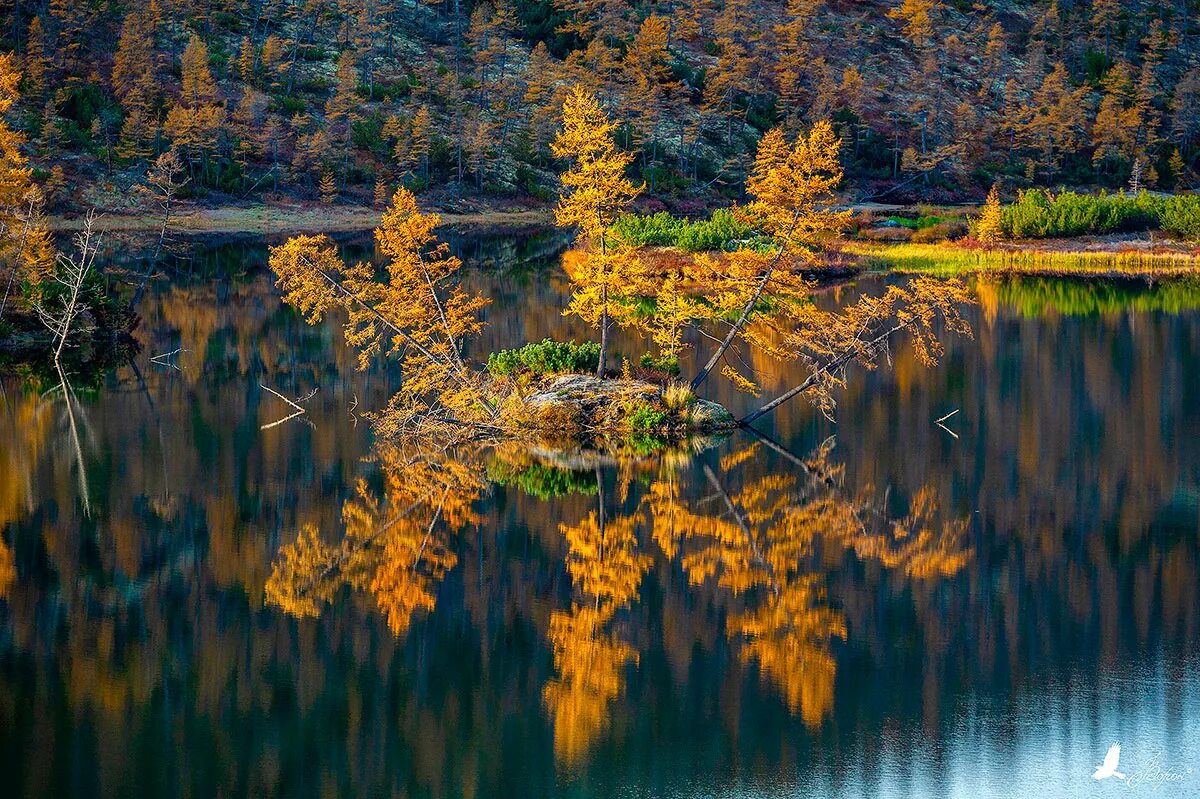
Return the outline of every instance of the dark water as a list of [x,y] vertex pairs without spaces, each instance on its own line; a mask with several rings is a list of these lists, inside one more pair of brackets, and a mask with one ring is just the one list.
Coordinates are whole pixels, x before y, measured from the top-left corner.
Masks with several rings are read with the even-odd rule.
[[[903,346],[877,372],[854,372],[832,423],[801,403],[786,407],[760,428],[769,438],[738,434],[690,458],[677,454],[596,470],[539,468],[527,452],[488,456],[486,484],[424,526],[418,553],[373,538],[310,616],[295,617],[268,600],[272,570],[306,524],[335,546],[360,478],[369,496],[424,479],[374,458],[362,410],[378,407],[399,383],[394,369],[378,365],[360,373],[334,322],[312,329],[279,304],[256,246],[201,249],[140,303],[142,354],[69,402],[53,386],[11,374],[0,381],[0,793],[27,796],[980,796],[1193,795],[1200,790],[1200,586],[1200,314],[1189,296],[1037,282],[980,286],[972,340],[951,339],[941,365],[926,371]],[[479,351],[547,336],[587,335],[561,316],[564,278],[552,269],[559,239],[547,236],[457,243],[480,268],[468,280],[495,296]],[[1132,785],[1090,778],[1114,741]],[[308,415],[263,429],[292,410],[259,384],[307,400]],[[789,374],[758,362],[768,391],[786,386]],[[748,406],[717,380],[709,394],[735,408]],[[824,291],[829,304],[877,284]],[[183,347],[164,364],[149,357]]]

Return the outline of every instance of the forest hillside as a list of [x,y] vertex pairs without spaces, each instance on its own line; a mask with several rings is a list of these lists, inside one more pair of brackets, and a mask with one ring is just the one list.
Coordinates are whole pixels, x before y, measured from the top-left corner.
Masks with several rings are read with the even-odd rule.
[[436,203],[549,201],[557,192],[557,168],[550,147],[568,88],[578,83],[596,94],[618,125],[618,144],[635,154],[631,172],[647,185],[642,206],[690,214],[743,194],[745,173],[762,132],[780,124],[792,132],[828,118],[841,138],[848,200],[979,200],[992,185],[1183,188],[1195,181],[1200,137],[1200,2],[1128,0],[662,0],[446,0],[442,2],[363,0],[26,0],[5,6],[0,47],[16,54],[21,73],[20,100],[9,112],[51,207],[121,206],[156,156],[174,148],[186,166],[189,196],[214,205],[268,196],[381,205],[400,184]]

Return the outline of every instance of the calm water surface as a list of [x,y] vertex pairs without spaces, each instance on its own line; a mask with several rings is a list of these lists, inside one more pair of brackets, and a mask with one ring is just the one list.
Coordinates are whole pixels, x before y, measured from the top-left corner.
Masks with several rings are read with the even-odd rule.
[[[483,453],[479,465],[438,461],[429,473],[484,475],[477,489],[378,537],[391,492],[405,492],[429,474],[397,469],[373,447],[362,411],[378,407],[399,385],[395,368],[379,364],[359,373],[334,321],[312,329],[278,302],[259,245],[201,248],[142,299],[139,356],[68,401],[51,385],[10,375],[0,380],[0,793],[25,796],[830,796],[1188,796],[1200,793],[1200,546],[1200,311],[1178,292],[1133,293],[1044,282],[979,286],[973,339],[951,340],[941,365],[925,371],[902,346],[875,372],[853,374],[832,422],[797,402],[766,422],[764,439],[740,433],[689,457],[674,453],[632,465],[556,464],[523,452]],[[467,280],[495,297],[477,353],[527,340],[588,334],[560,315],[565,288],[555,235],[458,242],[476,268]],[[308,610],[268,602],[273,571],[304,528],[343,560],[323,572]],[[1113,741],[1130,784],[1090,779]],[[267,427],[292,410],[261,385],[307,400],[308,416]],[[791,376],[761,362],[767,390],[784,388]],[[383,497],[368,537],[353,514]],[[739,409],[748,403],[714,382],[709,395]],[[834,304],[878,283],[822,292]]]

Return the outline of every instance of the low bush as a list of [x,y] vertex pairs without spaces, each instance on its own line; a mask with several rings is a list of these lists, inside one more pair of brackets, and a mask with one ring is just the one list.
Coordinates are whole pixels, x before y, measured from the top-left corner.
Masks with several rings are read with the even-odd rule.
[[913,234],[912,241],[918,243],[931,243],[935,242],[960,239],[968,234],[968,225],[964,219],[945,219],[933,225],[918,228]]
[[687,220],[677,219],[665,210],[649,215],[625,214],[618,218],[613,227],[614,232],[622,239],[632,244],[646,246],[674,246],[680,228],[687,224]]
[[1147,192],[1089,195],[1066,191],[1055,195],[1038,188],[1021,193],[1016,202],[1003,209],[1002,223],[1005,233],[1014,238],[1034,238],[1067,237],[1162,229],[1189,238],[1200,237],[1200,195],[1162,196]]
[[529,343],[518,349],[502,350],[490,354],[486,368],[492,376],[508,376],[521,372],[528,372],[536,375],[580,373],[584,374],[596,371],[599,361],[599,344],[592,342],[577,344],[573,341],[567,342],[558,342],[547,339],[539,343]]
[[668,419],[666,413],[647,404],[640,404],[633,411],[629,420],[630,429],[636,432],[650,432],[662,428]]
[[680,367],[678,358],[669,356],[656,356],[650,353],[645,353],[640,356],[639,365],[645,369],[653,370],[671,376],[680,374]]
[[1177,195],[1164,198],[1159,218],[1161,229],[1189,240],[1200,240],[1200,195]]
[[729,249],[736,243],[752,241],[758,237],[756,231],[729,209],[717,209],[708,220],[689,221],[675,217],[666,212],[644,215],[627,214],[619,218],[613,227],[614,233],[626,241],[636,245],[674,247],[690,252],[703,252]]

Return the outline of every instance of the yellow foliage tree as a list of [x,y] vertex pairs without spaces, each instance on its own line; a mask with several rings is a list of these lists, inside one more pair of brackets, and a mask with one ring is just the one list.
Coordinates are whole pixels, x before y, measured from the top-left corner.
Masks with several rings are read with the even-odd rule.
[[903,22],[905,34],[917,47],[927,46],[934,34],[933,16],[939,5],[937,0],[903,0],[900,7],[889,12],[888,16]]
[[463,338],[478,333],[482,325],[477,314],[488,302],[481,294],[464,292],[454,278],[462,263],[434,233],[440,218],[420,211],[411,192],[402,188],[396,192],[374,235],[380,251],[390,259],[386,267],[387,280],[377,280],[375,267],[365,263],[345,264],[328,237],[298,236],[271,250],[270,263],[286,299],[315,323],[330,309],[341,308],[346,312],[345,340],[360,350],[360,363],[364,368],[371,358],[381,354],[402,357],[406,377],[401,390],[391,402],[389,417],[398,425],[402,418],[414,423],[414,430],[424,424],[448,424],[447,411],[458,424],[492,417],[494,411],[473,373],[466,368],[460,353]]
[[633,157],[619,150],[612,135],[617,124],[610,120],[592,94],[576,85],[563,104],[563,125],[551,146],[555,156],[570,161],[570,167],[562,176],[564,191],[555,210],[557,224],[562,227],[577,227],[588,252],[572,274],[575,290],[565,313],[577,315],[600,330],[601,338],[597,377],[604,375],[610,325],[631,322],[634,317],[628,298],[634,293],[642,275],[642,266],[636,247],[609,234],[609,229],[619,214],[627,208],[640,191],[624,174]]
[[200,38],[193,34],[182,56],[182,90],[179,100],[168,113],[165,125],[165,132],[191,161],[203,160],[215,152],[218,137],[224,121],[225,111],[219,100],[215,81],[208,63],[208,48]]
[[332,205],[336,201],[338,193],[335,178],[331,170],[326,169],[322,172],[319,185],[319,191],[321,203],[327,205]]
[[[693,391],[701,386],[739,335],[744,337],[764,295],[779,295],[781,309],[804,311],[807,289],[796,274],[779,269],[785,255],[809,264],[816,259],[822,239],[846,226],[848,212],[836,212],[829,207],[833,190],[844,177],[839,159],[840,141],[829,122],[817,122],[808,133],[789,143],[780,128],[769,131],[760,140],[754,166],[746,185],[753,199],[742,212],[759,230],[779,243],[772,257],[746,248],[719,263],[712,258],[702,263],[711,273],[709,280],[720,297],[722,315],[729,311],[739,314],[720,344],[692,382]],[[754,343],[768,347],[766,339],[759,335]]]
[[0,307],[0,316],[5,312],[14,288],[24,281],[36,288],[52,271],[55,255],[42,212],[44,201],[42,192],[31,183],[32,170],[20,148],[24,139],[3,121],[3,117],[18,99],[19,74],[14,54],[1,54],[0,59],[0,264],[4,264],[4,292]]
[[992,247],[1003,237],[1002,210],[997,186],[993,186],[990,190],[980,216],[975,223],[975,235],[980,244],[986,247]]

